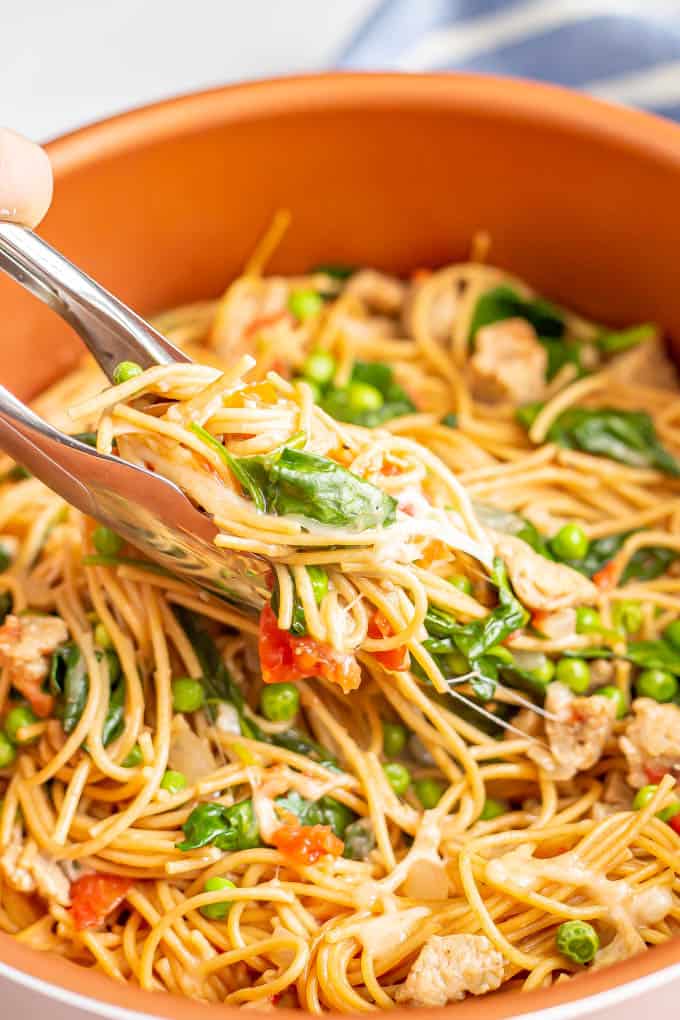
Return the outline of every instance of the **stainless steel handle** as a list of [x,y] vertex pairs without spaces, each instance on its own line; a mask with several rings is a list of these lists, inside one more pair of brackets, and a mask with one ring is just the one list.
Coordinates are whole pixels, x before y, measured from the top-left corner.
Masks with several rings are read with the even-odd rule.
[[158,364],[189,361],[187,357],[164,338],[137,314],[94,281],[27,227],[0,221],[0,268],[55,311],[77,331],[110,381],[117,363],[126,360],[135,361],[145,368]]

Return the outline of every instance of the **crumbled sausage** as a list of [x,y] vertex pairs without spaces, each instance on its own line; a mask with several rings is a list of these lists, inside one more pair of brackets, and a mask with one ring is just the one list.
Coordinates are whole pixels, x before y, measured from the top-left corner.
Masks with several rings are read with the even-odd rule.
[[620,737],[619,743],[628,763],[628,780],[632,786],[639,788],[651,782],[658,782],[661,776],[669,772],[680,781],[680,708],[672,704],[660,704],[650,698],[639,698],[632,703],[633,717],[627,724],[624,735]]
[[233,284],[218,311],[211,334],[212,346],[222,360],[236,359],[247,353],[254,353],[256,338],[259,332],[280,327],[284,319],[291,287],[291,281],[278,277],[264,279],[254,276],[241,278]]
[[8,668],[11,685],[28,699],[37,716],[48,717],[53,709],[53,698],[42,691],[41,686],[48,672],[48,658],[68,637],[67,627],[60,618],[46,615],[29,615],[21,616],[9,615],[0,629],[0,664]]
[[560,683],[551,683],[547,690],[545,707],[550,716],[546,719],[545,730],[549,745],[549,750],[538,744],[532,745],[527,754],[557,781],[571,779],[577,772],[587,770],[598,761],[612,732],[616,714],[616,706],[612,699],[595,695],[588,697],[575,697],[568,687]]
[[[427,282],[428,290],[430,295],[427,299],[426,320],[428,333],[437,342],[444,343],[451,338],[459,303],[457,295],[446,274],[442,274],[441,283],[439,278],[432,288],[430,278]],[[414,282],[411,287],[405,300],[402,312],[402,322],[407,334],[413,335],[419,301],[418,300],[423,283]]]
[[600,820],[613,814],[631,809],[633,798],[632,790],[620,772],[612,771],[607,774],[604,782],[601,800],[592,806],[593,816],[596,820]]
[[514,536],[491,532],[496,551],[506,565],[512,585],[519,599],[528,609],[549,612],[591,603],[596,600],[598,593],[594,584],[581,573],[566,565],[554,562],[536,552],[523,540]]
[[535,329],[523,318],[511,318],[479,328],[475,338],[475,351],[469,362],[469,382],[474,395],[480,400],[491,403],[505,401],[519,404],[540,399],[544,394],[547,365],[547,350],[538,340]]
[[396,993],[396,1000],[415,1006],[442,1006],[450,1002],[463,999],[466,993],[481,995],[498,988],[503,980],[504,968],[504,959],[485,935],[455,934],[446,936],[431,936],[424,945],[410,970],[405,982]]

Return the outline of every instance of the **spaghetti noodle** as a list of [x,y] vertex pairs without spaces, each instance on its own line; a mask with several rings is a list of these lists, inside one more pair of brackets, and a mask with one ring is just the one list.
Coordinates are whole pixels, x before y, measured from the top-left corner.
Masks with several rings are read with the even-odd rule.
[[653,326],[609,331],[538,298],[523,282],[481,262],[488,243],[478,238],[469,263],[416,273],[406,282],[373,271],[327,266],[295,278],[265,277],[262,267],[287,222],[283,216],[223,298],[166,313],[157,326],[196,361],[146,371],[122,365],[117,385],[108,389],[89,361],[37,400],[43,416],[109,452],[169,476],[217,522],[217,545],[262,555],[271,563],[271,598],[257,618],[158,569],[8,462],[0,494],[0,709],[4,729],[0,743],[0,929],[30,945],[145,988],[261,1009],[290,1004],[312,1012],[439,1004],[500,988],[536,988],[634,954],[674,936],[680,924],[680,579],[680,404],[671,365]]

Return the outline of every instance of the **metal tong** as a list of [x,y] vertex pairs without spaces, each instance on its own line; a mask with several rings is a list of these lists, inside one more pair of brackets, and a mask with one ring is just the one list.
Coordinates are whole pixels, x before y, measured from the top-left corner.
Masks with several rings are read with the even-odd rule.
[[[0,448],[72,505],[118,533],[164,568],[222,596],[244,608],[259,609],[269,595],[266,580],[269,566],[261,557],[217,548],[213,543],[217,530],[210,517],[194,506],[175,484],[152,472],[107,455],[49,425],[0,384]],[[145,368],[190,360],[140,317],[29,229],[13,223],[0,222],[0,268],[61,316],[78,333],[110,381],[117,363],[130,359]]]

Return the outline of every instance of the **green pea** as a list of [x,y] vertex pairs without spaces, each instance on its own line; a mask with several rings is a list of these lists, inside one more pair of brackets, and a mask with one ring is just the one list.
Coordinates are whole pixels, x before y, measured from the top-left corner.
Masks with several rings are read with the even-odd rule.
[[174,770],[166,770],[160,783],[160,787],[172,794],[178,793],[187,786],[187,777],[181,772]]
[[665,629],[664,634],[665,639],[671,643],[675,648],[680,648],[680,619],[674,621]]
[[488,797],[485,801],[481,812],[479,818],[484,821],[494,819],[504,814],[508,811],[508,805],[506,801],[499,800]]
[[188,713],[196,711],[202,707],[204,703],[204,691],[202,685],[197,679],[186,677],[176,679],[172,683],[172,687],[173,707],[176,712],[184,713]]
[[14,746],[8,737],[4,732],[0,731],[0,768],[5,768],[11,765],[14,761],[16,757],[16,751]]
[[336,370],[336,362],[333,356],[329,352],[322,350],[316,350],[309,353],[302,366],[302,373],[306,380],[322,388],[328,385],[332,380]]
[[680,800],[675,800],[670,804],[658,813],[658,817],[663,821],[668,823],[673,818],[680,814]]
[[460,574],[455,574],[448,577],[447,581],[463,593],[470,595],[473,589],[471,580],[467,576]]
[[299,709],[300,701],[299,689],[292,683],[285,682],[264,685],[260,697],[260,702],[263,715],[271,721],[288,721],[294,718]]
[[560,560],[581,560],[586,556],[589,548],[589,541],[585,532],[581,526],[575,523],[568,523],[562,527],[550,541],[551,550]]
[[103,556],[114,556],[118,555],[122,547],[124,541],[111,529],[104,526],[99,526],[93,531],[92,536],[93,543],[97,553]]
[[385,754],[389,757],[394,757],[399,755],[404,750],[408,736],[408,731],[402,724],[385,721],[382,722],[383,740],[383,749]]
[[444,792],[444,784],[434,779],[426,778],[414,782],[414,790],[417,797],[425,809],[431,809],[436,807]]
[[299,321],[303,321],[318,314],[323,306],[323,300],[317,292],[312,290],[297,290],[290,293],[288,300],[288,309]]
[[408,788],[411,782],[411,778],[409,770],[403,765],[397,762],[390,762],[383,765],[383,770],[393,791],[399,796],[404,794]]
[[104,650],[113,648],[113,643],[110,635],[105,625],[100,622],[95,625],[94,635],[95,643]]
[[113,375],[113,384],[119,385],[143,373],[142,367],[138,364],[132,361],[122,361],[116,365]]
[[654,784],[650,784],[642,787],[637,792],[633,801],[633,809],[638,811],[647,806],[654,797],[658,790],[658,786]]
[[626,716],[627,710],[627,706],[626,699],[622,691],[614,685],[607,685],[597,689],[594,693],[595,695],[605,697],[613,701],[616,706],[616,718],[620,719]]
[[588,662],[579,658],[563,658],[558,661],[555,671],[555,679],[569,687],[575,694],[582,694],[586,692],[590,684],[590,668]]
[[546,657],[544,661],[539,665],[530,670],[531,677],[540,685],[545,686],[553,680],[555,673],[555,665],[553,661]]
[[357,412],[372,411],[380,409],[384,403],[384,397],[378,389],[370,384],[358,381],[354,381],[349,384],[346,391],[347,401],[349,406],[352,410]]
[[328,592],[328,575],[325,569],[319,566],[308,566],[307,571],[311,582],[315,600],[319,606]]
[[576,614],[576,633],[581,634],[590,633],[598,631],[602,629],[602,624],[600,615],[595,609],[585,606],[577,607]]
[[132,768],[140,765],[143,761],[143,756],[139,744],[135,744],[130,751],[122,763],[122,767],[127,768]]
[[[205,905],[200,908],[202,914],[207,918],[211,920],[224,920],[227,916],[231,907],[231,901],[227,900]],[[228,879],[219,876],[215,876],[206,880],[204,884],[204,892],[214,892],[219,890],[236,888],[235,884]]]
[[556,945],[559,952],[569,959],[579,964],[586,964],[593,960],[600,946],[599,936],[590,923],[578,920],[563,922],[557,930],[556,939]]
[[643,618],[642,606],[639,602],[632,600],[622,600],[614,603],[612,611],[613,622],[615,627],[629,634],[634,634],[638,632],[642,626]]
[[678,681],[674,675],[664,670],[658,669],[647,669],[640,673],[635,682],[637,694],[642,697],[647,697],[661,703],[670,702],[677,695],[679,688]]
[[18,739],[17,734],[20,729],[32,725],[38,721],[37,717],[29,707],[25,705],[18,705],[11,709],[6,716],[4,724],[5,733],[9,739],[14,744],[24,743]]

